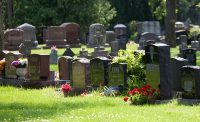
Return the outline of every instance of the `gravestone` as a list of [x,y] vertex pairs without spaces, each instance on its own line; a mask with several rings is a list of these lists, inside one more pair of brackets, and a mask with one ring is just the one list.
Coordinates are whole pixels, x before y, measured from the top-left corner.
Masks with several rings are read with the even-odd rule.
[[81,46],[80,43],[80,28],[79,24],[75,23],[64,23],[61,25],[60,26],[65,28],[66,36],[67,44],[68,44],[72,47],[80,47]]
[[189,65],[194,65],[195,67],[196,63],[196,50],[191,48],[186,48],[188,49],[183,50],[183,58],[188,59]]
[[28,56],[28,74],[30,81],[44,81],[42,80],[47,81],[49,78],[50,73],[49,64],[49,55],[39,54],[32,54]]
[[113,31],[106,31],[106,43],[110,44],[110,42],[115,41],[115,32]]
[[188,39],[187,35],[180,35],[180,42],[182,43],[186,43],[187,44]]
[[31,52],[32,44],[30,42],[32,41],[24,41],[24,42],[20,44],[19,48],[19,52],[24,55],[27,56],[31,54]]
[[137,25],[137,31],[139,35],[140,35],[145,32],[148,32],[153,33],[159,36],[161,35],[161,29],[159,21],[145,21],[143,22],[138,22]]
[[[31,44],[31,48],[37,48],[38,44],[38,42],[36,38],[36,30],[35,26],[31,25],[27,23],[25,23],[21,25],[16,28],[23,30],[24,33],[23,36],[24,39],[22,39],[31,43],[30,46]],[[26,44],[25,45],[26,47]]]
[[119,49],[120,51],[119,42],[117,41],[113,41],[110,43],[111,49],[111,55],[113,56],[117,56],[118,54]]
[[191,48],[195,49],[196,50],[200,50],[200,45],[199,41],[191,41]]
[[49,28],[48,26],[47,34],[46,47],[49,48],[53,46],[56,46],[58,48],[65,48],[67,44],[66,37],[65,29],[64,27],[54,26],[50,26]]
[[73,89],[78,90],[83,90],[87,88],[87,87],[90,83],[90,61],[87,59],[82,58],[80,59],[79,59],[75,61],[72,62],[72,83]]
[[184,98],[194,99],[197,98],[195,99],[200,99],[200,67],[198,66],[185,66],[181,68],[181,74],[182,72],[181,77],[182,89],[182,93],[183,91],[182,96]]
[[170,47],[167,45],[163,43],[156,43],[152,45],[147,45],[145,48],[145,57],[146,71],[146,75],[147,81],[152,87],[157,89],[158,88],[158,84],[160,84],[160,91],[161,99],[171,99],[172,95],[170,76],[170,71],[169,73],[170,65]]
[[75,53],[73,52],[69,46],[68,45],[62,56],[67,56],[74,57]]
[[105,27],[101,24],[98,23],[90,25],[89,30],[89,41],[87,45],[89,47],[91,47],[104,46],[106,41],[106,32]]
[[62,80],[71,80],[72,66],[72,60],[73,58],[69,56],[63,56],[59,58],[58,63],[59,75],[59,79]]
[[88,58],[89,57],[88,54],[88,50],[87,50],[84,48],[82,48],[79,52],[79,56],[77,57],[82,58]]
[[118,24],[114,26],[115,34],[116,38],[119,43],[120,50],[121,49],[126,50],[126,44],[128,41],[127,27],[125,25],[121,24]]
[[184,25],[185,29],[189,29],[191,23],[192,23],[190,19],[191,18],[187,18],[187,19],[184,23]]
[[152,40],[156,42],[158,42],[159,38],[157,37],[159,36],[153,33],[147,32],[145,32],[141,34],[141,38],[145,40],[145,42],[148,40]]
[[182,22],[175,22],[175,30],[184,30],[184,23]]
[[108,55],[108,51],[107,50],[106,52],[104,47],[94,47],[94,52],[91,53],[93,54],[91,54],[93,58],[98,57],[106,57]]
[[172,90],[175,92],[181,91],[182,90],[181,83],[181,68],[184,66],[188,65],[188,60],[180,57],[173,57],[175,58],[171,58],[171,71],[170,69],[171,73],[170,71],[171,75],[170,74],[171,78],[170,77],[172,84]]
[[90,59],[90,73],[92,87],[93,86],[97,87],[107,85],[108,81],[108,64],[111,60],[105,57],[99,57],[95,58],[94,57],[91,61]]
[[16,72],[16,68],[10,64],[15,60],[19,60],[17,59],[22,58],[22,55],[21,54],[13,53],[7,53],[5,56],[5,77],[8,78],[17,78]]
[[115,86],[119,87],[117,86],[122,86],[126,87],[127,85],[127,64],[125,63],[111,63],[110,65],[109,63],[108,70],[108,78],[109,76],[108,80],[109,78],[108,82],[108,86]]
[[50,57],[49,59],[50,61],[49,60],[50,64],[57,64],[58,56],[57,51],[55,50],[51,50]]
[[24,41],[23,34],[23,30],[17,29],[9,29],[5,31],[4,34],[5,41],[4,44],[4,48],[7,50],[17,50],[19,49],[19,45]]

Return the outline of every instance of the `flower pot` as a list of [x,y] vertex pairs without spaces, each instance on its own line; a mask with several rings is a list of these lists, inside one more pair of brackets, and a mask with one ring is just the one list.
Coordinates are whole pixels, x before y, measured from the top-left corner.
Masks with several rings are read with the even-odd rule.
[[25,79],[25,77],[27,73],[27,68],[16,68],[16,73],[18,77],[18,79]]

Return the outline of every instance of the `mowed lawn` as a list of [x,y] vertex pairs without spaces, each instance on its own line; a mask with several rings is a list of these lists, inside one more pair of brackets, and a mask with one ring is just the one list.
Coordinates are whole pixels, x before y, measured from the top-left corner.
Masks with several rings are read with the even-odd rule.
[[46,122],[50,121],[54,122],[79,121],[96,122],[94,121],[117,122],[117,121],[124,122],[134,121],[137,122],[149,121],[156,122],[174,122],[172,121],[181,122],[186,122],[191,121],[200,122],[200,106],[192,106],[180,105],[175,101],[171,103],[167,104],[157,105],[151,105],[135,106],[130,104],[123,101],[123,97],[105,97],[96,95],[92,96],[83,96],[70,97],[64,98],[60,93],[56,92],[54,88],[46,88],[38,90],[28,90],[20,88],[6,87],[0,87],[0,121],[12,121],[10,122],[19,121],[34,121],[39,122],[43,121]]
[[[133,121],[138,122],[148,121],[155,122],[186,122],[190,121],[199,122],[200,120],[200,105],[191,106],[178,104],[175,99],[172,103],[157,105],[146,105],[140,106],[130,105],[130,102],[123,102],[123,96],[113,97],[106,97],[98,95],[68,97],[64,98],[62,93],[57,91],[57,88],[52,87],[40,89],[28,89],[0,86],[0,122],[7,121],[13,122],[17,121],[44,122],[53,122],[82,121],[93,122],[97,121],[114,122],[120,121],[127,122]],[[49,49],[42,49],[38,50],[33,50],[32,53],[40,54],[42,53],[47,54],[51,53]],[[175,56],[178,52],[178,48],[172,48],[171,51],[171,57]],[[130,44],[126,46],[129,49],[136,49],[136,45]],[[58,53],[60,57],[65,49],[59,49]],[[51,65],[51,70],[57,70],[57,65]],[[80,49],[76,48],[71,49],[77,54]],[[89,48],[90,53],[93,49]],[[198,60],[200,57],[198,52],[198,54]],[[109,47],[105,49],[110,50]]]

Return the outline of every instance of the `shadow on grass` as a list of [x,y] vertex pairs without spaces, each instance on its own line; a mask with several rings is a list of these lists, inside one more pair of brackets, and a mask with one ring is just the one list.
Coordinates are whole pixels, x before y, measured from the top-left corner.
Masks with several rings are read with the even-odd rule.
[[45,104],[44,103],[40,104],[36,103],[21,103],[17,102],[9,103],[0,103],[0,121],[20,121],[35,120],[48,119],[52,118],[56,116],[63,115],[68,116],[71,111],[80,109],[89,108],[94,108],[98,106],[108,107],[112,107],[116,105],[109,102],[101,103],[105,101],[97,101],[93,102],[87,101],[60,101],[62,102],[56,101],[58,102],[53,102]]

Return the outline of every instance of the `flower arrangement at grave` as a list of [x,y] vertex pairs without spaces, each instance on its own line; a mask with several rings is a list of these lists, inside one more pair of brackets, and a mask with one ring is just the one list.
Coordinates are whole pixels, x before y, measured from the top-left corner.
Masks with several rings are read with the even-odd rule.
[[15,60],[10,64],[16,68],[26,68],[28,63],[27,60],[28,59],[17,59],[19,60]]
[[71,91],[72,89],[70,85],[66,83],[67,84],[63,84],[61,87],[62,92],[63,90],[64,97],[67,97]]
[[1,60],[0,61],[0,71],[3,71],[5,68],[5,59]]
[[139,88],[135,88],[129,91],[128,92],[129,97],[125,96],[127,97],[124,97],[124,101],[127,102],[129,99],[131,103],[131,104],[138,105],[140,105],[154,102],[159,96],[159,94],[160,90],[158,88],[157,90],[150,87],[152,86],[148,84],[144,86]]

